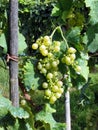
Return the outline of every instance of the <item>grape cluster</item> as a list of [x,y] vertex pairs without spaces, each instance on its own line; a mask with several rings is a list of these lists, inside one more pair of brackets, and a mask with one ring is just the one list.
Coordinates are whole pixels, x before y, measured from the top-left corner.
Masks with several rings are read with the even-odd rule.
[[76,51],[76,49],[72,47],[69,47],[66,53],[66,55],[65,53],[62,59],[62,62],[69,66],[69,65],[72,66],[77,73],[80,73],[81,69],[81,67],[77,64],[79,63],[75,61],[76,57],[76,53],[75,55]]
[[42,87],[44,90],[45,98],[48,99],[51,104],[55,103],[56,100],[61,97],[62,94],[64,90],[63,87],[63,82],[61,81],[62,77],[62,75],[59,70],[58,67],[60,61],[59,60],[55,55],[56,53],[60,51],[60,44],[62,44],[58,41],[52,41],[50,37],[49,36],[45,36],[40,38],[32,45],[32,49],[37,50],[38,50],[43,57],[43,58],[39,60],[37,67],[40,72],[41,73],[46,77],[46,81],[42,83]]
[[40,73],[44,75],[46,80],[42,83],[42,87],[44,90],[44,96],[51,104],[55,103],[56,100],[61,97],[62,94],[64,90],[63,86],[63,82],[62,81],[63,75],[59,70],[59,65],[61,62],[65,64],[67,65],[65,66],[72,66],[77,73],[79,73],[81,70],[81,68],[76,61],[76,49],[72,47],[67,48],[65,55],[64,53],[62,57],[59,61],[58,55],[56,55],[60,50],[60,48],[61,42],[57,41],[52,41],[51,37],[47,36],[45,36],[36,40],[36,43],[33,44],[32,47],[33,50],[37,50],[39,54],[43,55],[42,56],[42,59],[39,59],[37,66],[37,68],[40,72]]

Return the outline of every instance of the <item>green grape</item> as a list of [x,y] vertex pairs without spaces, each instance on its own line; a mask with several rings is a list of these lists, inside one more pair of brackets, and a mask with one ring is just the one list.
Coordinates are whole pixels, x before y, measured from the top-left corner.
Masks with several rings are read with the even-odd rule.
[[64,89],[62,88],[60,88],[59,87],[58,92],[62,94],[64,91]]
[[50,103],[53,104],[54,104],[57,99],[53,94],[50,98]]
[[44,36],[43,41],[44,39],[44,45],[48,46],[51,45],[51,41],[49,36]]
[[46,63],[45,67],[46,69],[50,69],[51,67],[50,63]]
[[58,65],[59,64],[55,61],[52,62],[52,67],[57,67]]
[[55,97],[58,98],[60,98],[62,94],[58,92],[56,94],[55,92]]
[[21,100],[21,105],[24,105],[22,106],[26,105],[26,100],[22,99],[24,100]]
[[76,51],[76,49],[72,47],[70,47],[70,49],[69,47],[67,51],[69,54],[77,52]]
[[39,62],[37,67],[40,71],[42,68],[42,64],[40,63]]
[[46,50],[46,46],[45,45],[41,45],[39,48],[40,51],[42,51]]
[[58,87],[60,87],[64,84],[63,83],[62,81],[58,81],[57,84]]
[[60,46],[61,43],[58,41],[54,41],[55,46]]
[[47,89],[46,91],[45,89],[45,96],[50,97],[51,95],[51,90]]
[[76,72],[80,72],[81,71],[81,67],[80,66],[76,66],[75,69]]
[[48,50],[42,50],[41,53],[43,56],[47,56],[48,54]]
[[50,58],[54,57],[53,56],[53,55],[50,51],[48,54],[49,59]]
[[54,49],[55,52],[59,52],[60,51],[60,47],[59,46],[55,46]]
[[51,90],[53,91],[51,92],[57,92],[58,90],[58,86],[54,85]]
[[74,61],[76,57],[77,56],[73,53],[74,54],[70,54],[70,57],[72,61]]
[[65,56],[64,61],[67,65],[71,65],[72,63],[72,61],[70,57],[69,56]]
[[52,79],[53,78],[53,74],[52,73],[48,73],[46,77],[48,78],[46,79]]
[[32,49],[36,50],[37,48],[38,50],[38,45],[39,44],[36,43],[32,44]]
[[48,71],[44,68],[42,68],[41,71],[41,73],[46,74],[47,72]]
[[46,89],[47,87],[48,89],[48,83],[47,82],[43,82],[42,87]]

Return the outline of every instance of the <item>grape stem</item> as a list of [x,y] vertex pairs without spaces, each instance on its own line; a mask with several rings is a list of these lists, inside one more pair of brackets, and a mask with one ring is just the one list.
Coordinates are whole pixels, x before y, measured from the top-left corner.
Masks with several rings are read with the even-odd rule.
[[57,26],[53,31],[51,35],[50,36],[51,40],[53,36],[57,30],[60,30],[61,35],[66,45],[66,48],[70,48],[69,47],[67,43],[67,40],[65,38],[63,34],[63,32],[60,26]]

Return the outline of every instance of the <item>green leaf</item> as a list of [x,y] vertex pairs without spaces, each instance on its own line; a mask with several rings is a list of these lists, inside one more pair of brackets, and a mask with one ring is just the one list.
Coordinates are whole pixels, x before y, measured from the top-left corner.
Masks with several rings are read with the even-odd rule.
[[88,80],[89,68],[87,65],[87,60],[83,59],[78,59],[79,66],[81,67],[81,72],[80,73],[86,81]]
[[98,0],[85,0],[86,6],[87,7],[91,8],[90,9],[90,14],[89,12],[90,19],[90,23],[94,25],[94,24],[98,23]]
[[11,101],[8,99],[0,95],[0,108],[6,107],[4,108],[8,109],[9,109],[9,108],[11,105]]
[[97,45],[98,41],[98,24],[97,24],[93,26],[90,26],[85,34],[84,33],[83,41],[87,46],[88,47],[88,51],[93,53],[98,50],[98,43]]
[[[21,54],[25,53],[27,46],[26,41],[25,43],[25,38],[20,32],[18,35],[18,44],[19,46],[18,53]],[[3,53],[7,53],[7,45],[6,38],[4,33],[2,33],[0,37],[0,45],[3,49]]]
[[11,105],[11,102],[7,99],[0,95],[0,120],[7,114],[9,109]]
[[4,48],[3,49],[3,53],[6,53],[7,51],[7,47],[5,35],[3,32],[0,37],[0,47]]
[[25,38],[20,32],[18,35],[18,40],[19,48],[18,53],[21,54],[25,53],[27,46],[25,39]]
[[71,30],[69,30],[66,37],[68,41],[74,44],[81,42],[80,41],[80,37],[81,29],[78,27],[72,27]]
[[88,51],[93,53],[97,51],[98,49],[98,34],[95,34],[95,38],[93,40],[88,46]]
[[58,0],[59,6],[60,4],[60,9],[63,10],[70,10],[70,9],[72,6],[73,0]]
[[[36,115],[36,121],[40,121],[43,122],[43,125],[50,125],[50,129],[47,130],[64,130],[65,128],[65,124],[63,123],[57,123],[54,119],[52,115],[53,111],[54,113],[54,109],[52,109],[49,105],[46,104],[45,108],[43,108],[45,109],[41,111],[37,114]],[[46,129],[45,128],[45,130],[46,130]]]
[[22,108],[18,108],[11,106],[9,110],[11,114],[13,117],[22,119],[23,117],[25,119],[29,117],[29,114]]
[[23,70],[24,72],[24,76],[23,81],[26,88],[28,90],[32,89],[33,90],[37,89],[39,86],[39,82],[38,84],[39,78],[39,76],[38,78],[35,72],[33,63],[30,62],[32,61],[29,61],[27,62],[26,63]]

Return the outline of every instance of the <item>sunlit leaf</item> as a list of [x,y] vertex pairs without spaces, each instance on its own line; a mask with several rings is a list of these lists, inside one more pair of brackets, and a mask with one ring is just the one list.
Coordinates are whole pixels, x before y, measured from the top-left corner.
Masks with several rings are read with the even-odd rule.
[[13,117],[22,119],[23,117],[25,119],[29,117],[29,115],[23,108],[19,108],[15,107],[11,106],[13,107],[10,107],[10,112]]

